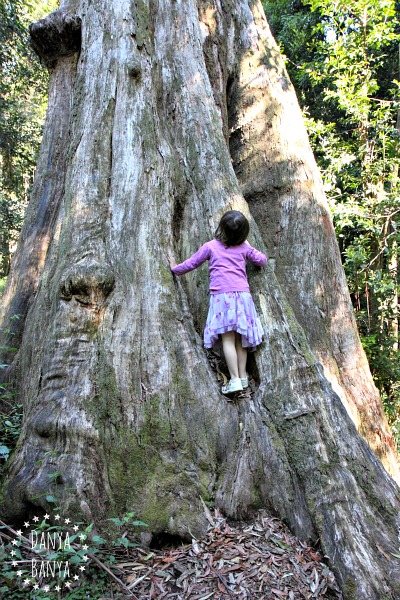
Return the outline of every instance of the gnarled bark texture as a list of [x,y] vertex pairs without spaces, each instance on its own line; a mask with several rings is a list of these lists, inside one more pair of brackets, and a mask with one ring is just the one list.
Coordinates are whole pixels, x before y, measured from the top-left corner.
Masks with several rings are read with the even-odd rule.
[[[298,536],[321,541],[348,599],[395,598],[400,592],[400,572],[397,558],[400,494],[398,488],[355,427],[336,391],[370,440],[371,421],[382,439],[390,436],[357,337],[333,231],[294,96],[258,1],[148,0],[80,0],[63,4],[35,30],[35,47],[52,69],[50,102],[36,184],[3,306],[3,324],[16,312],[22,314],[12,333],[20,348],[7,373],[25,407],[24,428],[3,487],[2,516],[16,520],[32,510],[47,509],[46,494],[52,491],[65,511],[83,513],[89,520],[134,509],[154,532],[168,531],[185,537],[202,533],[206,526],[200,499],[213,501],[231,517],[242,517],[263,506],[286,520]],[[165,255],[172,251],[182,260],[212,236],[223,211],[235,207],[251,218],[252,243],[273,256],[268,269],[250,272],[251,287],[265,328],[265,341],[251,366],[259,387],[250,402],[229,403],[221,396],[200,340],[207,307],[207,271],[206,266],[178,281],[171,275]],[[395,476],[397,466],[387,439],[377,449]],[[77,41],[76,26],[81,23],[81,40]],[[61,43],[52,43],[58,30]]]

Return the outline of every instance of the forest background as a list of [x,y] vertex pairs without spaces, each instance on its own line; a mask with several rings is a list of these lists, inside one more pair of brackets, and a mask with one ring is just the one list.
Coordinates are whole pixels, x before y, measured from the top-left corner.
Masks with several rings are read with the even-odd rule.
[[[285,57],[288,71],[297,92],[314,152],[324,180],[325,189],[332,212],[344,266],[362,341],[396,441],[400,449],[399,273],[400,215],[399,180],[400,140],[400,3],[392,0],[264,0],[263,4],[273,33]],[[57,1],[0,0],[0,294],[7,278],[33,180],[47,103],[47,70],[38,60],[29,46],[28,25],[57,8]]]

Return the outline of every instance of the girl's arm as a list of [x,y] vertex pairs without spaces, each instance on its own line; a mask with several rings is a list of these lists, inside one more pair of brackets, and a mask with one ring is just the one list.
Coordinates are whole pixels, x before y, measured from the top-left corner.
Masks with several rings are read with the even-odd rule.
[[175,260],[171,257],[169,258],[171,270],[174,274],[179,276],[195,269],[205,262],[206,260],[210,258],[210,251],[207,242],[194,254],[184,262],[176,265]]
[[246,242],[248,245],[248,251],[246,257],[250,262],[257,266],[265,266],[267,263],[268,258],[265,254],[260,251],[257,250],[251,246]]

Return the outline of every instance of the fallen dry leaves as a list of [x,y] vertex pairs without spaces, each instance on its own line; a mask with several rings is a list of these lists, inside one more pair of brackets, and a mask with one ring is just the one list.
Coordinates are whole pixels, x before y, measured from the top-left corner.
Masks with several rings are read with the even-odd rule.
[[213,515],[206,508],[206,514],[210,524],[208,534],[202,539],[193,539],[191,543],[173,549],[155,550],[146,550],[141,547],[130,549],[124,560],[113,565],[112,570],[125,584],[134,598],[145,600],[161,599],[191,600],[224,599],[317,599],[341,600],[342,596],[332,574],[319,553],[293,536],[280,520],[268,516],[264,511],[260,512],[252,523],[229,524],[216,510]]

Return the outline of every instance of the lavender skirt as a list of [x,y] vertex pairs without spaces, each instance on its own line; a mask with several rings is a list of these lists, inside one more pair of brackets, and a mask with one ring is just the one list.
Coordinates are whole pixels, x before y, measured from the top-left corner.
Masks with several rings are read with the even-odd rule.
[[210,294],[210,305],[204,332],[204,346],[210,349],[218,339],[219,334],[231,331],[235,331],[242,335],[242,347],[252,351],[262,342],[263,331],[261,323],[256,311],[250,292],[228,292],[230,293]]

